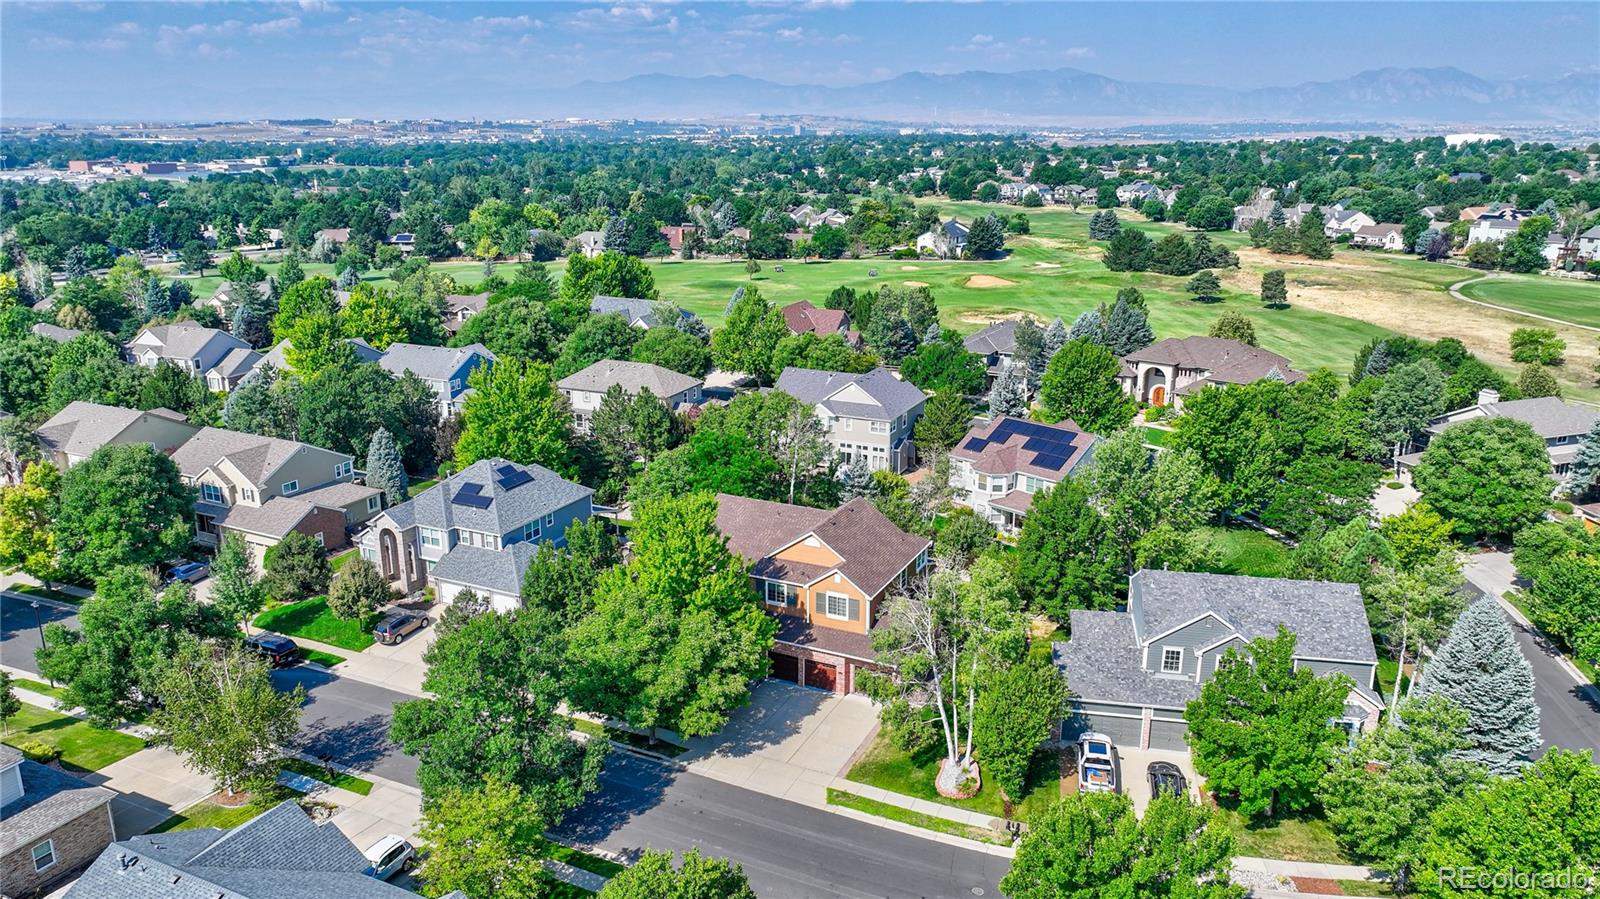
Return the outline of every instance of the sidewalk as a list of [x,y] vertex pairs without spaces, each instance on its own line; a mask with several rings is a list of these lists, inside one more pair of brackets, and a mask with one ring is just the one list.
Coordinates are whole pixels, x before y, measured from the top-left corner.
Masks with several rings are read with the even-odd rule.
[[[394,834],[414,841],[421,822],[421,794],[418,789],[363,770],[354,769],[332,762],[331,767],[338,772],[356,776],[373,783],[373,788],[366,796],[304,777],[284,775],[294,781],[287,784],[303,791],[311,798],[335,805],[338,809],[330,821],[359,848],[363,850],[385,835]],[[291,753],[304,760],[323,767],[324,762],[303,753]]]
[[[1518,576],[1510,554],[1498,551],[1469,555],[1463,569],[1465,575],[1470,582],[1496,601],[1508,617],[1531,632],[1542,636],[1542,632],[1513,604],[1505,598],[1507,593],[1520,589],[1515,582]],[[1555,654],[1555,659],[1561,668],[1583,692],[1588,692],[1592,686],[1589,681],[1564,654]]]

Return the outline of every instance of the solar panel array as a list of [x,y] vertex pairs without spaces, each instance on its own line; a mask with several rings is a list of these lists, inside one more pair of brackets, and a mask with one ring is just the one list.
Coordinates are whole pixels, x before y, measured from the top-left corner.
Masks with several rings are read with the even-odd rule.
[[488,509],[493,501],[491,497],[482,495],[482,485],[475,483],[467,483],[460,487],[452,499],[452,503],[479,509]]
[[1005,445],[1012,437],[1021,436],[1025,438],[1020,448],[1035,453],[1031,463],[1036,467],[1053,471],[1060,471],[1074,455],[1073,439],[1076,433],[1038,423],[1008,417],[999,424],[987,438],[975,436],[968,440],[963,448],[975,452],[982,452],[990,445]]
[[509,465],[503,465],[494,469],[497,485],[503,490],[510,490],[532,480],[532,476],[525,470]]

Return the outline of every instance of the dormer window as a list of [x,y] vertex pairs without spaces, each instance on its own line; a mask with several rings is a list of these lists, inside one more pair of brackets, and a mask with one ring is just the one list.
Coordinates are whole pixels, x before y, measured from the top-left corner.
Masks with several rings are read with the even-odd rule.
[[220,504],[224,502],[222,491],[218,486],[208,483],[201,484],[201,494],[204,501],[215,504]]
[[1178,647],[1163,647],[1161,661],[1161,673],[1174,674],[1182,673],[1183,661],[1183,649]]

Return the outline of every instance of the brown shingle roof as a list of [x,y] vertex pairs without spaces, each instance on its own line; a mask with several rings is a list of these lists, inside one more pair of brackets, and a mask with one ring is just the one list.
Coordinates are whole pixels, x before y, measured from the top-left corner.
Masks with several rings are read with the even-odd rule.
[[869,596],[876,596],[931,544],[927,539],[902,532],[865,498],[858,498],[833,511],[829,511],[728,495],[718,494],[717,528],[727,537],[730,550],[756,562],[756,575],[769,570],[775,578],[779,571],[810,575],[812,580],[834,569],[769,560],[771,555],[811,533],[845,560],[835,568]]
[[1206,379],[1216,383],[1250,383],[1265,377],[1275,368],[1289,384],[1305,379],[1305,374],[1292,368],[1289,359],[1280,355],[1239,341],[1202,336],[1191,336],[1183,338],[1168,338],[1123,357],[1126,363],[1143,362],[1177,365],[1181,368],[1208,371]]
[[842,310],[818,308],[806,300],[800,300],[781,309],[788,330],[793,334],[814,333],[823,336],[839,332],[844,329],[847,323],[847,314]]

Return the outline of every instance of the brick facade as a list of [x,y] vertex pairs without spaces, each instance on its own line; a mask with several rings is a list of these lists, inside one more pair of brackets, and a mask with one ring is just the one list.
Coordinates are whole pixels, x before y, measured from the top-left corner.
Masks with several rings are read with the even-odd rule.
[[[23,899],[43,895],[90,864],[114,838],[109,803],[91,810],[49,833],[28,841],[22,848],[0,858],[0,894],[13,899]],[[42,871],[34,871],[32,849],[48,839],[53,840],[56,863]]]

